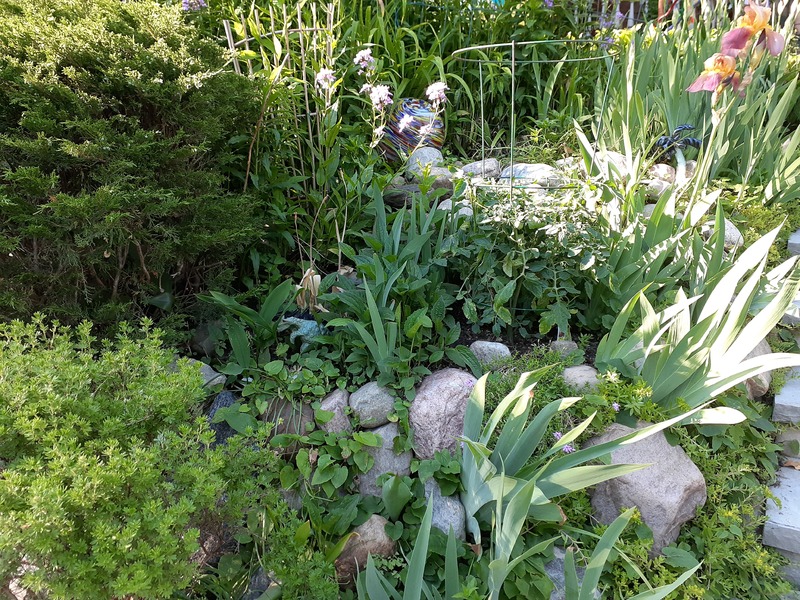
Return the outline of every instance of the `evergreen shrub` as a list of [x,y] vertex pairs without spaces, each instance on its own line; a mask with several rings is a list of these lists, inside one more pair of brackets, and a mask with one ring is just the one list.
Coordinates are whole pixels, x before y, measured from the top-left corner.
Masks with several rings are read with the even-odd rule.
[[163,7],[152,1],[85,0],[0,0],[0,314],[29,317],[36,310],[47,310],[63,319],[87,316],[112,320],[121,314],[110,307],[140,305],[165,292],[192,292],[221,283],[237,255],[263,231],[256,201],[241,194],[235,175],[243,169],[250,131],[261,106],[255,83],[228,70],[223,50],[187,24],[179,7]]

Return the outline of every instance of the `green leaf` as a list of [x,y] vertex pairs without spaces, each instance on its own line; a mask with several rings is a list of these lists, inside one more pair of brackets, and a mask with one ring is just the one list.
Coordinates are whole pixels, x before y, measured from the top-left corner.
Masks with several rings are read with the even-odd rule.
[[394,523],[388,522],[384,525],[384,529],[386,533],[392,540],[396,541],[400,539],[404,530],[404,526],[402,521],[398,521]]
[[697,566],[699,562],[693,553],[680,548],[668,546],[662,549],[662,554],[664,557],[664,562],[671,566],[679,568],[691,568]]
[[264,365],[263,368],[266,374],[273,376],[278,374],[284,370],[285,366],[283,360],[274,360]]
[[386,510],[390,520],[397,520],[402,511],[413,495],[409,486],[405,483],[401,477],[393,475],[383,484],[382,491],[382,496]]
[[310,536],[311,532],[311,521],[306,521],[300,525],[296,531],[294,537],[294,542],[300,546],[304,546],[308,540]]
[[377,447],[381,446],[382,442],[381,437],[374,433],[366,431],[359,432],[354,432],[352,436],[354,440],[365,446],[372,447]]
[[239,433],[245,433],[249,430],[257,431],[258,425],[258,421],[251,415],[247,413],[229,411],[231,412],[226,412],[225,420],[233,429]]

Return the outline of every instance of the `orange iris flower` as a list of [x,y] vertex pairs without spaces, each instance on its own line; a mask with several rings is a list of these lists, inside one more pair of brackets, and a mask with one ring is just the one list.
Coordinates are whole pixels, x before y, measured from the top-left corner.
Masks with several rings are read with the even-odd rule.
[[745,15],[739,18],[737,27],[723,35],[721,41],[721,53],[736,57],[745,53],[752,38],[758,36],[756,46],[766,46],[767,50],[774,56],[778,55],[783,49],[786,42],[780,33],[774,31],[769,25],[771,13],[771,9],[751,2],[745,9]]
[[687,90],[688,92],[711,91],[713,92],[726,85],[731,84],[735,90],[738,88],[740,76],[736,71],[736,59],[730,56],[720,53],[716,53],[706,60],[704,64],[704,70],[701,74],[692,84]]

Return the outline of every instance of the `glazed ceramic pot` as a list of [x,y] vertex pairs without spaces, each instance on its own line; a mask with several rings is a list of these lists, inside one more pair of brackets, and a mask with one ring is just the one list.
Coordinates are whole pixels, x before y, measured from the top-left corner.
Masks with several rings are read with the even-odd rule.
[[396,102],[396,107],[388,118],[380,145],[388,160],[395,161],[408,156],[417,146],[425,146],[441,149],[444,141],[444,123],[441,117],[437,116],[431,104],[423,100],[407,98],[403,98]]

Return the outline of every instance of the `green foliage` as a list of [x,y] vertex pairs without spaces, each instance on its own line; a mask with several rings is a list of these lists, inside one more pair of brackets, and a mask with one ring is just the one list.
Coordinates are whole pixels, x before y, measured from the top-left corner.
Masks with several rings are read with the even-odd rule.
[[246,132],[258,114],[257,89],[251,82],[220,69],[224,63],[222,51],[183,22],[181,12],[149,1],[136,2],[59,0],[44,3],[33,0],[7,0],[0,5],[0,198],[5,216],[0,226],[3,276],[0,291],[5,313],[28,315],[41,308],[70,317],[87,313],[110,320],[131,301],[167,309],[185,292],[228,283],[232,260],[261,234],[258,201],[230,190],[228,176],[241,168],[238,147],[228,143],[233,135]]
[[301,521],[297,516],[283,501],[273,506],[255,508],[247,514],[245,527],[235,536],[241,547],[236,554],[223,555],[211,575],[203,576],[198,587],[213,593],[218,598],[239,597],[244,592],[253,572],[259,569],[268,575],[273,582],[266,594],[267,598],[278,597],[290,600],[334,600],[340,597],[332,558],[313,548],[310,523]]
[[[618,563],[602,578],[615,599],[627,598],[643,589],[636,568],[646,573],[651,582],[664,583],[680,571],[702,560],[702,566],[688,582],[681,597],[711,600],[738,597],[761,599],[778,597],[790,588],[779,576],[779,557],[761,544],[757,529],[764,523],[763,506],[769,494],[766,484],[774,478],[780,447],[772,442],[775,428],[767,417],[769,407],[747,400],[742,394],[729,394],[720,397],[723,404],[741,411],[748,418],[744,422],[726,427],[704,426],[671,430],[668,435],[680,444],[705,477],[708,498],[702,511],[684,528],[676,544],[665,548],[662,556],[650,559],[648,551],[652,543],[652,535],[643,523],[625,533],[619,547],[633,563]],[[651,419],[663,414],[663,409],[645,400],[630,411],[639,419]]]
[[355,263],[357,272],[363,283],[358,285],[342,277],[330,277],[323,281],[322,290],[332,290],[320,297],[331,312],[322,315],[332,334],[319,338],[320,342],[336,349],[333,356],[344,363],[348,372],[358,381],[376,376],[381,385],[392,383],[409,393],[418,381],[446,358],[459,366],[467,366],[475,372],[480,370],[477,360],[466,347],[452,347],[459,339],[462,330],[452,314],[454,286],[445,282],[446,262],[444,248],[458,244],[458,222],[456,216],[441,210],[423,194],[420,198],[413,200],[409,209],[402,209],[389,216],[382,201],[374,202],[375,224],[373,232],[361,234],[367,246],[359,253],[344,244],[341,252]]
[[[795,256],[764,276],[767,255],[778,231],[773,230],[741,254],[732,265],[715,274],[716,269],[709,269],[710,279],[697,279],[688,297],[682,287],[677,291],[675,303],[657,314],[641,291],[628,303],[598,347],[596,362],[599,367],[613,368],[629,377],[641,377],[652,387],[653,401],[675,411],[685,405],[693,408],[753,376],[768,369],[800,365],[800,355],[786,353],[774,354],[747,359],[747,355],[777,324],[800,290],[800,274]],[[626,335],[626,327],[638,302],[641,309],[641,325],[630,335]],[[749,321],[748,313],[756,313]]]
[[328,433],[318,430],[307,435],[289,434],[278,436],[272,442],[274,446],[287,446],[294,442],[300,442],[303,446],[297,453],[295,459],[296,471],[290,466],[284,467],[281,472],[281,483],[287,489],[298,487],[307,492],[319,487],[328,498],[333,498],[336,493],[349,490],[357,474],[366,473],[374,464],[374,459],[367,449],[381,446],[381,437],[369,431],[359,431],[345,435],[341,433]]
[[413,460],[411,466],[412,473],[416,473],[423,483],[433,477],[439,486],[443,496],[448,496],[453,494],[459,490],[460,486],[460,476],[461,466],[458,460],[452,457],[448,450],[436,451],[433,459],[425,460]]
[[496,336],[514,324],[514,332],[524,337],[547,333],[555,327],[567,332],[572,315],[578,311],[577,301],[584,283],[603,247],[580,197],[571,190],[558,190],[543,197],[516,191],[512,194],[487,195],[481,198],[486,217],[478,223],[472,223],[464,234],[464,239],[458,246],[451,248],[448,263],[462,282],[458,297],[465,300],[463,310],[474,331],[489,325]]
[[199,566],[189,560],[198,548],[199,527],[214,527],[240,515],[247,506],[276,500],[264,487],[270,484],[275,463],[263,435],[211,448],[213,434],[202,417],[194,420],[192,416],[203,396],[199,372],[184,362],[172,371],[173,353],[161,348],[160,334],[145,323],[139,336],[124,324],[117,339],[97,345],[87,322],[73,331],[38,318],[28,326],[18,322],[0,326],[0,459],[5,465],[0,475],[0,556],[4,557],[0,580],[10,577],[24,564],[31,566],[21,578],[25,586],[54,598],[122,597],[163,598],[188,586]]

